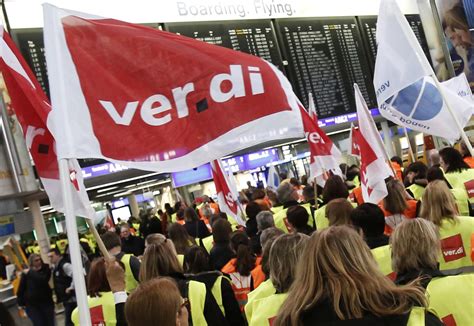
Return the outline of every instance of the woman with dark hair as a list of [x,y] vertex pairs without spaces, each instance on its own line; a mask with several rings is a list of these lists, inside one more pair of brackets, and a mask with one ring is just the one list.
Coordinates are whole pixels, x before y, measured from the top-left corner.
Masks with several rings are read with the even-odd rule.
[[210,252],[210,265],[212,269],[220,271],[231,259],[235,257],[235,253],[232,249],[230,243],[230,239],[232,232],[232,228],[230,223],[226,220],[222,219],[218,219],[213,225],[213,238],[214,244]]
[[174,223],[169,226],[168,233],[168,238],[173,241],[176,251],[178,255],[184,255],[187,249],[196,244],[195,239],[188,234],[185,227],[178,223]]
[[396,226],[406,219],[411,219],[416,217],[417,205],[417,201],[410,198],[405,189],[401,181],[393,179],[388,181],[386,185],[388,194],[383,200],[381,207],[384,212],[386,225],[385,232],[388,236],[392,233]]
[[17,294],[18,305],[25,308],[27,314],[34,326],[55,326],[55,320],[54,305],[52,297],[52,291],[48,283],[51,276],[51,271],[48,265],[43,263],[40,255],[32,253],[28,258],[29,268],[22,272],[22,274]]
[[409,195],[413,197],[416,201],[417,200],[421,199],[427,184],[427,173],[428,167],[422,162],[418,161],[409,165],[405,171],[405,177],[404,184]]
[[341,177],[337,175],[332,175],[327,180],[322,192],[323,205],[314,212],[314,216],[316,223],[316,229],[319,230],[329,227],[329,221],[326,214],[326,205],[330,202],[335,199],[341,198],[347,200],[349,193],[347,186]]
[[256,288],[255,284],[260,284],[263,280],[258,279],[261,274],[254,273],[256,266],[260,261],[260,258],[258,261],[252,250],[250,240],[244,232],[240,231],[235,231],[231,237],[231,244],[233,249],[236,253],[236,258],[231,259],[222,269],[222,272],[227,274],[231,277],[233,291],[241,309],[243,311],[244,307],[247,302],[247,296],[249,292]]
[[247,216],[246,227],[245,231],[251,240],[252,248],[255,254],[261,254],[261,248],[259,240],[259,236],[257,235],[258,231],[258,227],[256,217],[262,210],[260,205],[252,201],[246,206],[245,211]]
[[199,217],[195,210],[190,207],[184,208],[184,217],[186,222],[184,226],[189,235],[194,238],[202,238],[209,237],[210,233],[206,225]]
[[230,325],[244,325],[244,320],[233,292],[230,280],[218,271],[210,271],[209,264],[209,256],[204,248],[197,246],[193,246],[186,251],[184,262],[184,270],[188,278],[204,283],[208,291],[212,293],[216,302]]
[[[92,323],[95,325],[115,325],[117,322],[115,306],[114,296],[107,279],[105,259],[102,257],[100,258],[96,258],[91,264],[90,270],[87,279],[88,305],[93,317]],[[79,325],[79,319],[78,310],[77,308],[72,311],[71,319],[75,325]]]

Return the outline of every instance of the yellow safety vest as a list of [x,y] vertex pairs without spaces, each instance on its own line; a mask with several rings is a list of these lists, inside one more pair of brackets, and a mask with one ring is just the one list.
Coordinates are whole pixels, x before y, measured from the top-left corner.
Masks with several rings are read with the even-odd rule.
[[184,268],[184,255],[180,254],[177,254],[177,257],[178,261],[183,268]]
[[124,254],[121,260],[125,267],[125,289],[127,293],[130,293],[137,288],[138,284],[138,283],[134,276],[130,266],[130,260],[132,255],[130,254]]
[[[287,233],[289,232],[285,222],[287,216],[286,213],[288,209],[289,208],[283,208],[276,213],[275,213],[273,217],[274,217],[275,227],[276,227]],[[308,221],[308,225],[312,227],[313,227],[313,217],[312,219],[310,204],[308,203],[300,206],[304,207],[306,209],[309,215]]]
[[425,308],[419,307],[413,307],[410,313],[409,318],[407,324],[407,326],[425,326],[425,312],[426,312]]
[[[322,206],[316,210],[314,214],[316,222],[317,230],[321,230],[326,228],[329,227],[329,221],[326,215],[326,205],[324,205]],[[357,207],[357,204],[351,202],[351,203],[353,207]]]
[[170,218],[172,220],[169,222],[174,223],[175,223],[177,219],[176,220],[177,216],[177,213],[173,213]]
[[[214,283],[211,290],[212,294],[224,316],[225,316],[225,309],[223,304],[222,293],[222,289],[221,287],[224,276],[223,277],[222,275],[218,277]],[[224,282],[228,281],[229,280],[224,280]]]
[[132,223],[132,225],[135,230],[135,234],[136,236],[140,236],[139,227],[140,229],[140,224],[138,223]]
[[97,243],[93,234],[89,233],[85,235],[87,236],[85,237],[89,240],[89,244],[93,252],[95,253],[97,245]]
[[429,303],[428,309],[440,318],[446,325],[469,326],[474,325],[474,274],[466,274],[462,275],[458,275],[435,278],[429,282],[426,292]]
[[[117,324],[116,319],[115,304],[114,297],[112,292],[101,292],[99,297],[92,297],[88,296],[88,305],[90,310],[92,325],[98,325],[113,326]],[[71,319],[74,325],[80,325],[79,318],[78,310],[77,308],[72,311]]]
[[271,208],[271,211],[275,214],[284,209],[282,205],[278,206],[276,206],[275,208],[275,206]]
[[463,190],[471,203],[474,203],[474,197],[469,199],[465,185],[465,183],[469,181],[474,180],[474,169],[468,169],[461,172],[457,172],[447,173],[446,172],[445,177],[449,183],[452,187],[453,188],[458,188]]
[[247,320],[250,321],[252,318],[252,316],[254,309],[253,303],[260,299],[262,299],[272,295],[276,293],[276,290],[272,283],[270,279],[268,279],[260,284],[255,290],[251,291],[248,295],[248,300],[246,305],[245,306],[245,312]]
[[371,250],[372,254],[377,262],[378,265],[383,274],[393,279],[394,279],[393,271],[391,261],[391,249],[390,245],[387,245],[379,247],[372,249]]
[[439,229],[441,241],[440,269],[440,270],[457,269],[455,268],[474,266],[473,262],[471,258],[471,252],[472,248],[471,243],[471,237],[474,232],[474,217],[457,216],[454,221],[446,218],[442,220],[441,225]]
[[201,239],[203,246],[209,255],[210,253],[210,252],[213,247],[213,237],[212,235],[205,238],[200,239],[198,238],[195,239],[196,243],[198,244],[202,243],[200,241]]
[[68,244],[68,240],[66,239],[61,239],[56,242],[57,247],[61,254],[64,254],[66,249],[66,247]]
[[33,250],[33,253],[38,254],[40,254],[41,251],[39,245],[35,245],[32,250]]
[[413,184],[406,188],[409,190],[410,190],[413,195],[415,200],[420,200],[424,193],[425,189],[426,188],[416,184]]
[[272,320],[276,317],[281,306],[288,296],[287,292],[280,294],[274,294],[264,298],[258,300],[253,303],[254,307],[253,308],[254,312],[250,321],[249,322],[249,326],[255,325],[256,326],[267,325],[271,325]]
[[199,282],[193,281],[188,282],[188,298],[190,303],[191,311],[191,316],[193,325],[207,325],[207,322],[204,316],[204,310],[206,294],[206,288],[205,284]]

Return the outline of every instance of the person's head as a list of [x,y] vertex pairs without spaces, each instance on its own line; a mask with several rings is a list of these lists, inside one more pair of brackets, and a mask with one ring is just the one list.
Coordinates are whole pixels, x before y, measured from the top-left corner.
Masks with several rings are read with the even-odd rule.
[[269,258],[270,250],[273,243],[275,239],[284,234],[285,234],[281,229],[274,227],[265,229],[260,236],[260,241],[262,249],[262,260],[261,262],[262,266],[262,270],[267,277],[270,277]]
[[256,216],[257,226],[258,232],[261,232],[266,229],[270,227],[275,227],[273,215],[270,211],[260,211]]
[[120,250],[121,248],[121,240],[119,236],[114,232],[108,231],[101,235],[101,238],[107,250],[110,251],[114,249],[116,250]]
[[344,225],[351,224],[350,215],[354,208],[350,202],[346,199],[342,198],[338,198],[331,201],[326,205],[325,212],[326,216],[329,221],[329,226],[338,225]]
[[188,222],[199,221],[199,217],[194,209],[190,207],[188,207],[184,209],[184,217],[187,223]]
[[237,270],[241,275],[245,276],[249,276],[251,271],[255,266],[255,257],[252,251],[250,240],[246,233],[241,231],[234,231],[231,236],[231,245],[236,254],[236,260]]
[[450,9],[446,11],[444,15],[443,26],[446,35],[450,40],[453,46],[457,47],[461,46],[467,49],[472,46],[473,41],[472,41],[466,16],[464,8],[461,4],[456,4]]
[[395,162],[396,163],[401,167],[403,167],[403,160],[398,156],[393,156],[390,160],[391,162]]
[[307,211],[304,207],[297,205],[289,207],[286,213],[287,217],[287,220],[290,224],[294,232],[299,232],[297,231],[301,230],[307,226],[308,224],[309,215]]
[[424,269],[437,269],[440,249],[440,240],[437,227],[430,221],[419,218],[406,220],[399,225],[392,234],[390,238],[390,242],[392,250],[392,265],[394,272],[400,274],[412,271],[420,271]]
[[294,280],[296,267],[301,256],[309,239],[309,236],[299,233],[294,234],[288,234],[282,235],[275,239],[271,247],[268,261],[269,263],[270,278],[273,285],[278,293],[287,293]]
[[423,195],[421,207],[420,216],[434,223],[435,225],[440,226],[443,219],[447,218],[452,219],[458,214],[456,203],[453,195],[444,181],[436,180],[428,184]]
[[182,220],[186,219],[184,217],[184,209],[181,209],[177,211],[176,214],[176,219],[178,220]]
[[173,243],[177,253],[180,254],[184,254],[187,248],[189,248],[192,244],[192,239],[184,226],[178,223],[174,223],[169,226],[168,231],[168,236],[169,238]]
[[102,257],[93,260],[90,266],[89,272],[87,276],[87,289],[88,295],[92,297],[96,297],[100,295],[100,292],[110,292],[111,290],[110,286],[108,282],[106,274],[106,270],[105,259]]
[[209,261],[209,255],[203,247],[195,245],[187,249],[184,258],[184,269],[185,273],[196,274],[210,270]]
[[279,185],[279,186],[276,191],[278,200],[281,204],[291,201],[296,201],[298,198],[298,194],[297,192],[292,185],[288,182],[284,182]]
[[408,206],[407,201],[407,194],[405,189],[401,181],[395,179],[391,179],[386,183],[387,191],[388,195],[383,199],[384,208],[388,211],[393,214],[402,214],[406,210]]
[[469,164],[465,163],[461,154],[461,153],[452,147],[446,147],[439,151],[440,159],[440,165],[443,170],[447,173],[456,172],[460,172],[464,170],[469,169]]
[[404,286],[397,286],[381,272],[370,250],[361,237],[356,231],[347,226],[333,226],[314,233],[308,242],[297,267],[295,281],[288,294],[291,299],[284,302],[275,321],[275,325],[299,325],[301,315],[308,307],[312,307],[322,302],[328,302],[339,319],[353,319],[362,318],[367,312],[379,316],[384,316],[408,313],[414,305],[426,306],[426,300],[424,291],[412,285]]
[[186,308],[185,301],[181,296],[180,292],[174,280],[167,278],[157,278],[141,283],[127,299],[125,306],[125,317],[129,326],[155,325],[159,320],[159,324],[165,326],[188,326],[188,312]]
[[130,236],[130,226],[127,224],[122,224],[120,227],[120,237],[126,239]]
[[223,245],[230,244],[230,239],[232,231],[232,227],[230,223],[226,220],[221,218],[217,220],[216,220],[212,226],[214,243],[217,244]]
[[37,254],[33,253],[34,254],[30,254],[30,255],[28,258],[29,267],[35,269],[40,269],[43,264],[43,262],[41,256]]
[[298,189],[301,185],[301,184],[297,178],[291,178],[289,181],[291,185],[294,185],[292,186]]
[[52,248],[54,249],[50,249],[48,253],[48,257],[52,265],[57,265],[57,263],[61,260],[62,256],[58,248]]
[[365,237],[375,237],[380,236],[384,234],[385,224],[385,217],[383,212],[381,208],[377,205],[370,203],[363,203],[354,209],[351,213],[350,217],[352,225],[359,229],[363,231]]
[[428,168],[423,162],[418,161],[409,165],[406,172],[406,176],[409,182],[412,183],[419,179],[426,179],[427,172]]
[[149,234],[145,239],[145,247],[149,246],[151,244],[156,243],[160,243],[166,239],[166,238],[163,234],[157,233],[152,233],[154,234]]
[[308,177],[307,175],[303,175],[301,178],[301,185],[307,186],[308,184]]
[[178,260],[174,246],[171,240],[164,238],[148,245],[143,256],[139,276],[140,282],[146,281],[157,277],[168,276],[173,273],[182,273],[182,267]]
[[428,152],[428,158],[429,166],[433,167],[434,166],[439,166],[440,164],[440,157],[439,152],[435,149],[433,149]]
[[246,214],[249,219],[255,219],[258,213],[260,213],[262,210],[260,206],[260,205],[255,202],[251,201],[253,202],[248,203],[245,209]]
[[322,192],[323,202],[327,203],[334,199],[341,198],[347,199],[349,195],[348,191],[347,186],[341,177],[337,175],[332,175],[327,180]]
[[256,188],[252,194],[251,198],[252,200],[256,200],[265,198],[266,195],[264,190],[262,189]]
[[200,211],[201,211],[202,216],[208,219],[210,219],[210,218],[212,214],[212,210],[209,204],[207,203],[203,205]]
[[356,165],[352,165],[352,166],[348,168],[346,175],[346,179],[350,181],[353,181],[356,176],[359,176],[360,172],[360,170],[358,166]]
[[247,181],[246,183],[248,187],[249,188],[253,187],[252,186],[250,181]]
[[315,198],[314,187],[310,186],[306,186],[303,190],[303,195],[304,201],[308,203],[309,202],[315,200]]

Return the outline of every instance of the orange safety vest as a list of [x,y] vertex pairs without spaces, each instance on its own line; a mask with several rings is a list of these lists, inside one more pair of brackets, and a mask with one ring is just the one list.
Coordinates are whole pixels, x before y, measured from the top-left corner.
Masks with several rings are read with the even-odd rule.
[[354,188],[351,194],[352,198],[353,196],[353,201],[359,205],[363,204],[364,202],[363,196],[362,193],[362,189],[359,185],[359,187]]
[[395,162],[391,162],[391,164],[393,168],[394,169],[396,174],[396,178],[399,180],[403,180],[403,177],[402,168],[399,164]]
[[474,168],[474,157],[470,156],[464,158],[464,162],[469,165],[470,168]]
[[417,201],[415,200],[407,200],[407,204],[408,206],[402,214],[393,214],[385,209],[382,203],[380,206],[384,213],[386,220],[385,231],[383,232],[387,235],[391,235],[396,225],[400,223],[405,219],[412,219],[416,217],[416,213]]

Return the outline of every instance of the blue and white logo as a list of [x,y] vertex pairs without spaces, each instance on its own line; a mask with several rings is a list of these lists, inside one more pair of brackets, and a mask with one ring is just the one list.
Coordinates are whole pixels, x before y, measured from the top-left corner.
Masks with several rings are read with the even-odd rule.
[[407,117],[418,120],[424,121],[432,119],[439,114],[443,107],[443,99],[437,87],[425,79],[427,78],[423,78],[405,88],[388,99],[387,99],[386,103],[393,108]]

